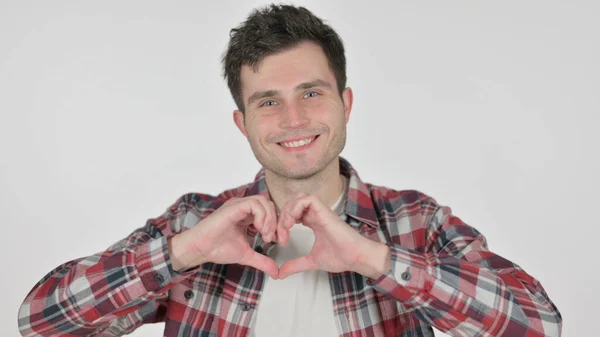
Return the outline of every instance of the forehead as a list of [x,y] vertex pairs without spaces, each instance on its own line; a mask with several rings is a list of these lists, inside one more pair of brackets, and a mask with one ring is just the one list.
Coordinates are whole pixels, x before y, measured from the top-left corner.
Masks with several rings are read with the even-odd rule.
[[316,79],[321,79],[333,84],[335,83],[335,78],[329,66],[328,60],[320,46],[312,42],[302,42],[291,48],[275,54],[264,57],[258,64],[256,72],[249,65],[243,65],[240,76],[243,96],[245,101],[254,91],[261,90],[279,90],[281,91],[290,90],[298,84]]

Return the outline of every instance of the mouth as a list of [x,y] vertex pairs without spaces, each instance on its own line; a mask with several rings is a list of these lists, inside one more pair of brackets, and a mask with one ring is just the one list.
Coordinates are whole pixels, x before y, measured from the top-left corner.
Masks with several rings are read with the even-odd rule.
[[302,139],[300,139],[292,141],[288,141],[277,143],[279,145],[285,149],[286,150],[291,151],[295,151],[307,149],[310,145],[314,143],[317,138],[321,135],[315,135],[317,136],[313,136]]

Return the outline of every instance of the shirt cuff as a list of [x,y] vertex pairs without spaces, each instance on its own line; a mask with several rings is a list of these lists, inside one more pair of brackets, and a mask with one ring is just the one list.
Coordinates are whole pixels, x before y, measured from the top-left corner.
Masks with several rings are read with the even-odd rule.
[[376,279],[368,281],[368,284],[385,293],[393,293],[399,285],[412,291],[428,291],[431,285],[427,286],[426,279],[429,270],[431,273],[433,268],[429,254],[420,253],[397,244],[387,244],[390,250],[391,262],[391,269]]
[[140,278],[145,288],[148,292],[160,292],[166,290],[171,283],[178,283],[184,278],[195,272],[197,268],[192,268],[184,271],[178,272],[173,269],[168,249],[168,237],[163,236],[149,241],[137,247],[135,254],[135,264]]

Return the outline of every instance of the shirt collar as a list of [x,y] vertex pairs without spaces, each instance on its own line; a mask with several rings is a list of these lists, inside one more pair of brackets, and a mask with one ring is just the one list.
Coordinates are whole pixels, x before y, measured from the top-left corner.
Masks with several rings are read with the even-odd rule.
[[[346,200],[344,212],[346,215],[360,222],[365,223],[371,227],[375,228],[379,227],[379,224],[370,191],[369,186],[361,180],[357,172],[345,158],[339,156],[340,173],[349,179],[348,194]],[[249,186],[246,192],[245,196],[256,195],[262,195],[271,200],[266,183],[264,167],[256,175],[254,181]],[[352,221],[348,222],[354,227],[358,227],[359,223]]]

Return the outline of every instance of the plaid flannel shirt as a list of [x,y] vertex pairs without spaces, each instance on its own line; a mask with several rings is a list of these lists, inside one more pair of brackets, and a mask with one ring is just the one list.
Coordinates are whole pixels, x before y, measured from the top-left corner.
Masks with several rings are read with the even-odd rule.
[[[432,326],[453,336],[560,336],[563,318],[539,282],[517,265],[488,250],[484,236],[452,214],[449,207],[439,205],[429,196],[414,190],[398,191],[362,182],[348,161],[340,156],[340,172],[350,179],[344,217],[347,224],[369,239],[386,243],[391,251],[391,270],[374,281],[354,272],[329,273],[335,321],[340,336],[434,336]],[[165,322],[164,336],[248,336],[251,319],[258,309],[265,274],[251,267],[236,264],[224,265],[209,263],[181,272],[173,270],[168,252],[168,238],[194,226],[230,198],[261,194],[269,198],[263,169],[252,183],[225,191],[217,196],[195,193],[184,194],[160,216],[147,220],[146,224],[103,252],[64,263],[44,276],[27,295],[19,311],[19,326],[22,336],[119,336],[130,333],[143,324]],[[268,253],[274,243],[266,244],[254,227],[249,226],[248,241],[257,252]]]

